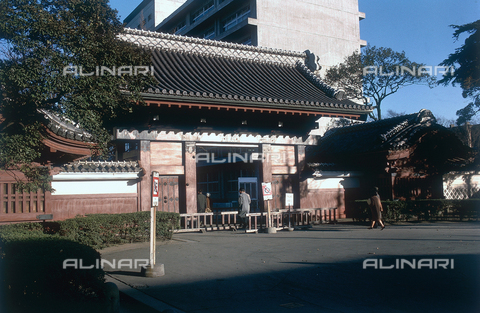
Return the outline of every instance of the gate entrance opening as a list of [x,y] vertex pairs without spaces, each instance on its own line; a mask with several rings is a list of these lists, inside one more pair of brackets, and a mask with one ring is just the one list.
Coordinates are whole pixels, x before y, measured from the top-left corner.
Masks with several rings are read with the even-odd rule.
[[210,194],[213,211],[234,211],[238,209],[238,204],[239,188],[243,187],[250,196],[252,201],[251,206],[251,212],[259,212],[260,210],[258,199],[258,183],[262,167],[261,160],[258,156],[261,148],[257,145],[219,145],[197,144],[196,152],[197,172],[197,188],[202,190],[204,194]]
[[257,212],[258,206],[258,179],[255,177],[239,177],[238,180],[238,189],[243,188],[244,188],[246,193],[250,195],[251,200],[250,209],[251,212]]

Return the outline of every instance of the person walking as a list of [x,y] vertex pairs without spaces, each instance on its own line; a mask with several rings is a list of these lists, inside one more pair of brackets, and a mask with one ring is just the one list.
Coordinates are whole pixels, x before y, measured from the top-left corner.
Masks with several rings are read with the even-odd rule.
[[243,224],[242,226],[246,228],[248,225],[248,219],[246,215],[250,212],[250,206],[251,200],[250,195],[246,193],[244,188],[240,188],[239,193],[239,201],[238,199],[239,207],[239,215],[241,219]]
[[376,221],[381,227],[381,231],[382,230],[386,227],[385,226],[382,221],[382,215],[383,209],[378,191],[378,187],[374,187],[371,192],[371,196],[367,201],[370,207],[371,211],[372,218],[371,219],[371,226],[368,228],[371,229],[375,226]]

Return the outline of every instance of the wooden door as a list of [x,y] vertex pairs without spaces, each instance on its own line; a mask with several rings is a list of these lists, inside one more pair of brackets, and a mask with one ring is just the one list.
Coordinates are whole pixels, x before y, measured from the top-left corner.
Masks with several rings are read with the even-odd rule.
[[159,195],[159,211],[168,212],[174,212],[179,213],[179,189],[178,176],[160,176],[159,179],[160,186]]

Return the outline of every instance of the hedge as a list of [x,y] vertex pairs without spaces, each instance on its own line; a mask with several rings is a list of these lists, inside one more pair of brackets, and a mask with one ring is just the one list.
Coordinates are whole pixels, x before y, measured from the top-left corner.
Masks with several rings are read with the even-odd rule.
[[[92,247],[97,249],[116,244],[129,243],[149,240],[150,218],[150,212],[143,212],[118,214],[95,214],[84,217],[79,217],[59,222],[59,229],[51,231],[57,233],[61,236]],[[171,239],[174,230],[179,228],[180,215],[176,213],[161,212],[157,212],[156,217],[157,220],[156,233],[157,238],[164,239]]]
[[[477,220],[480,216],[480,199],[451,200],[441,199],[420,199],[409,201],[382,201],[382,205],[384,209],[383,216],[384,221],[391,222],[419,220],[417,221],[442,220]],[[356,218],[365,220],[370,217],[370,208],[365,200],[356,200]]]
[[[149,240],[150,212],[138,212],[122,214],[97,214],[55,222],[39,223],[25,223],[0,225],[0,312],[102,312],[102,305],[105,305],[106,297],[104,293],[104,270],[95,266],[91,269],[76,269],[72,267],[63,268],[63,262],[67,259],[81,259],[85,266],[95,264],[101,257],[96,250],[110,245]],[[180,215],[175,213],[157,212],[157,238],[171,239],[173,230],[179,227]]]
[[[62,221],[42,223],[25,223],[5,225],[0,226],[0,238],[7,241],[11,237],[16,239],[37,237],[46,234],[62,237],[91,247],[95,249],[100,249],[109,246],[119,244],[145,241],[149,241],[150,217],[150,212],[145,211],[141,212],[118,214],[94,214],[83,217],[78,217]],[[160,239],[171,239],[174,230],[179,228],[180,215],[176,213],[160,212],[156,213],[157,223],[156,236]]]

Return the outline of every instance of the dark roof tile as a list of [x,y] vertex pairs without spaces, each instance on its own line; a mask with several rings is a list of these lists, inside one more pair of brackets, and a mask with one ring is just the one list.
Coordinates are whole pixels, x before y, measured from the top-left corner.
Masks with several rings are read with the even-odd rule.
[[326,132],[324,136],[319,141],[318,146],[314,147],[310,150],[312,154],[311,162],[315,160],[317,156],[327,157],[327,159],[331,159],[335,155],[352,155],[379,151],[400,150],[409,148],[417,140],[417,135],[426,129],[436,125],[436,120],[432,113],[428,110],[423,109],[418,113],[410,114],[372,122],[356,124],[349,126],[333,128]]
[[359,105],[349,100],[344,100],[344,93],[325,84],[304,65],[306,53],[263,48],[164,34],[127,29],[118,37],[123,40],[135,43],[151,51],[157,85],[150,88],[144,97],[176,99],[182,102],[207,97],[229,103],[250,102],[249,105],[261,106],[265,105],[286,108],[305,108],[311,110],[324,111],[326,107],[334,108],[338,111],[344,111],[365,113],[366,110],[371,110],[371,106]]
[[61,167],[61,172],[74,173],[138,173],[142,171],[137,161],[130,161],[128,162],[124,161],[120,162],[110,161],[76,161],[71,163],[66,164]]

